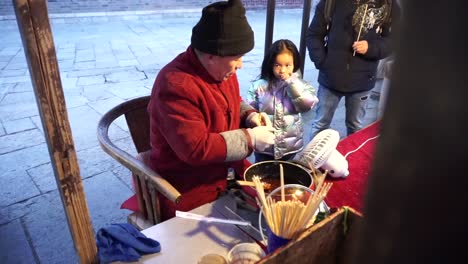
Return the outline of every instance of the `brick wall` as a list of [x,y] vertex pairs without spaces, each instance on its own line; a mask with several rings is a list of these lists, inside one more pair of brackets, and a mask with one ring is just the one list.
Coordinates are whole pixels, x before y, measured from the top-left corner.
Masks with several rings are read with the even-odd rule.
[[[217,0],[209,0],[48,0],[48,9],[50,14],[75,13],[109,12],[122,11],[131,11],[167,9],[200,8]],[[12,0],[0,0],[0,16],[5,16],[14,15]],[[276,7],[278,8],[293,7],[295,8],[303,6],[303,0],[276,0]],[[247,9],[254,8],[261,8],[266,7],[267,0],[244,0],[243,2]]]

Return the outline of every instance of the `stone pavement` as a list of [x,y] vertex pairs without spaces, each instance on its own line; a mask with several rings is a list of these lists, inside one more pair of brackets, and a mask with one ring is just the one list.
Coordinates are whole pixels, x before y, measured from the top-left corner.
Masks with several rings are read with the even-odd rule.
[[[132,194],[130,173],[101,150],[96,137],[96,129],[99,118],[112,107],[129,99],[149,94],[155,77],[159,69],[179,53],[185,50],[190,41],[191,29],[200,16],[200,9],[190,12],[176,13],[164,12],[147,15],[86,17],[82,16],[54,17],[52,23],[55,44],[72,132],[94,231],[111,223],[125,222],[129,211],[119,209],[120,203]],[[12,20],[2,20],[0,26],[0,263],[77,263],[77,259],[57,188],[28,70],[16,21]],[[238,73],[243,97],[250,81],[258,75],[263,55],[266,14],[264,10],[248,11],[247,16],[255,32],[256,43],[255,49],[244,57],[244,66]],[[274,39],[289,38],[299,45],[302,10],[277,10],[275,17]],[[128,131],[122,119],[112,129],[112,137],[118,141],[118,145],[134,153]],[[307,57],[304,77],[317,87],[317,72]],[[366,124],[375,121],[377,112],[378,96],[373,96],[369,106]],[[342,104],[331,126],[344,135],[344,119]]]

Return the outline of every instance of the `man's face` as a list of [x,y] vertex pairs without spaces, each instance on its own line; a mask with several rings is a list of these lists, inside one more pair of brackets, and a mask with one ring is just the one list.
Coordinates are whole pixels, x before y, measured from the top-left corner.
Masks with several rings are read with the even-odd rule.
[[208,55],[208,63],[206,64],[206,68],[209,73],[215,80],[219,81],[223,81],[228,79],[232,75],[237,71],[235,70],[242,68],[242,56],[231,56],[223,57],[212,55]]

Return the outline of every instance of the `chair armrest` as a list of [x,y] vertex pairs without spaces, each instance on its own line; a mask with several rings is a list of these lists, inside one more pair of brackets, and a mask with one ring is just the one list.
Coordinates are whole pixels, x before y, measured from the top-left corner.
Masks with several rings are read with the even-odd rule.
[[124,166],[134,173],[139,175],[143,175],[151,181],[159,192],[167,198],[176,204],[178,204],[182,198],[180,192],[175,189],[171,184],[160,175],[148,166],[125,151],[119,148],[114,144],[113,144],[108,136],[108,130],[111,123],[117,118],[123,114],[122,112],[125,107],[124,102],[123,104],[116,106],[105,114],[98,123],[97,136],[99,142],[104,151]]

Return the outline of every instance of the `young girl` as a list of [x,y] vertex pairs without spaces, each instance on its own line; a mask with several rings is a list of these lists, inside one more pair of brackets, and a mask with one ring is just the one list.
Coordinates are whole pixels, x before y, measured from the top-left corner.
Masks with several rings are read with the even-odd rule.
[[289,160],[293,158],[295,154],[301,150],[304,146],[303,135],[303,125],[301,117],[301,113],[311,110],[318,103],[315,88],[301,78],[299,68],[301,64],[301,59],[297,48],[293,42],[284,38],[273,43],[267,54],[265,56],[262,64],[260,78],[253,82],[248,91],[247,102],[261,112],[265,112],[269,117],[272,122],[275,133],[275,144],[261,152],[258,151],[254,153],[256,162],[275,159],[276,160]]

